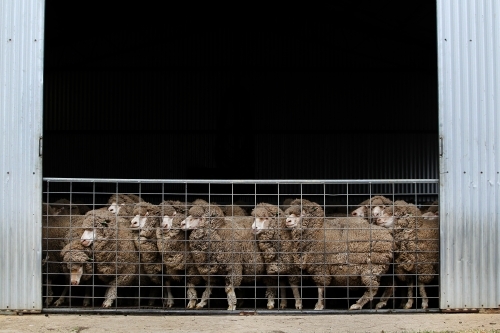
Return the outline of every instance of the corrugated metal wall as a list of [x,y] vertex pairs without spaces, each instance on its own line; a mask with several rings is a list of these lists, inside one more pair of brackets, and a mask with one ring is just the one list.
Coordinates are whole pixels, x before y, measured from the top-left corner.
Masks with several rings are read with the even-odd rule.
[[0,1],[0,20],[1,24],[0,35],[1,46],[0,53],[0,171],[1,176],[0,197],[0,246],[0,310],[42,310],[41,287],[41,202],[42,166],[39,154],[39,139],[42,133],[43,40],[44,33],[44,0],[20,0],[18,1]]
[[500,2],[493,0],[467,0],[461,1],[439,0],[437,10],[438,23],[440,130],[442,139],[440,208],[441,212],[441,309],[500,308],[500,272],[499,268],[500,238],[500,155],[498,151],[500,144],[500,122],[498,98],[500,91]]

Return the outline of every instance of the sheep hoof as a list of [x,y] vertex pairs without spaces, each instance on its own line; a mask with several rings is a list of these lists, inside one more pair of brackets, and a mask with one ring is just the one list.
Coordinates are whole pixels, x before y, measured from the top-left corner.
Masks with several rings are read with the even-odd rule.
[[54,304],[54,306],[60,306],[64,304],[64,299],[59,298]]
[[111,307],[113,301],[111,300],[105,300],[102,305],[103,308],[107,308]]
[[375,308],[378,309],[380,309],[386,306],[386,302],[379,302],[376,306]]
[[189,309],[195,308],[196,304],[196,301],[194,300],[190,300],[187,306],[188,310]]
[[268,302],[267,304],[267,308],[270,309],[274,309],[274,302]]
[[280,308],[283,309],[287,308],[287,302],[288,301],[284,300],[280,302]]
[[236,310],[236,305],[229,305],[227,309],[228,311],[232,311]]
[[174,301],[170,299],[166,300],[164,303],[165,307],[170,308],[172,308],[174,304]]
[[324,309],[324,305],[322,304],[317,303],[315,306],[314,310],[322,310]]
[[422,309],[427,309],[428,308],[428,304],[426,302],[422,302]]
[[196,305],[196,309],[202,309],[205,305],[206,304],[201,302],[197,304]]
[[358,310],[362,308],[362,306],[358,304],[353,304],[350,308],[350,310]]
[[412,307],[412,303],[409,302],[405,304],[404,309],[411,309]]
[[300,310],[301,308],[302,310],[302,303],[296,302],[295,307],[295,308]]
[[85,307],[89,307],[91,305],[91,301],[86,299],[86,300],[83,301],[83,306]]

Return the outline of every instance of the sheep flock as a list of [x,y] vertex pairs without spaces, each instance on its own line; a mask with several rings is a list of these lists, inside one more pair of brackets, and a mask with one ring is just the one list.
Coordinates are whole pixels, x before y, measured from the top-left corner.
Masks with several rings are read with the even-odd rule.
[[148,202],[138,194],[112,194],[105,203],[88,207],[65,199],[43,204],[42,241],[43,298],[45,307],[50,308],[169,309],[201,311],[218,309],[223,311],[250,310],[322,311],[326,309],[346,311],[396,309],[429,309],[433,298],[428,291],[437,285],[439,278],[439,205],[437,201],[420,206],[389,196],[373,195],[340,213],[330,211],[323,205],[305,198],[288,198],[280,202],[257,202],[249,205],[223,204],[201,198],[192,201],[162,200],[157,203]]

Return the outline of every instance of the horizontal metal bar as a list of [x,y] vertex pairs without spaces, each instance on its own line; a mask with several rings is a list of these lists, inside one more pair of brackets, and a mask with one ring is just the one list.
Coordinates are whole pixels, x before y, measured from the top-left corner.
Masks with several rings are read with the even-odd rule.
[[57,178],[47,177],[42,180],[44,181],[51,182],[70,182],[113,183],[166,183],[189,184],[198,184],[202,183],[213,184],[298,184],[302,183],[311,184],[386,184],[390,183],[397,184],[416,183],[414,184],[425,183],[438,183],[440,179],[371,179],[361,180],[357,179],[353,180],[314,179],[296,179],[262,180],[239,180],[241,179],[229,180],[201,179],[194,180],[192,179],[124,179],[86,178]]

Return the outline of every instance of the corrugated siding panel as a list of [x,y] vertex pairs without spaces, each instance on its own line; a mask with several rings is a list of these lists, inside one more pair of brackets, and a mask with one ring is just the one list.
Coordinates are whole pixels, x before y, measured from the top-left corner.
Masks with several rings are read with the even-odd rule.
[[1,46],[0,59],[0,171],[2,179],[0,190],[0,257],[0,310],[42,310],[41,287],[41,183],[42,179],[41,160],[39,156],[39,140],[42,129],[43,40],[44,14],[44,0],[21,0],[19,1],[0,1],[0,20],[1,24],[0,35]]
[[498,151],[500,144],[500,121],[496,99],[500,94],[500,38],[500,2],[493,0],[486,1],[466,0],[462,1],[441,0],[437,1],[440,102],[440,132],[443,142],[443,154],[441,160],[441,189],[440,196],[441,218],[441,309],[464,308],[498,308],[500,303],[500,272],[498,267],[500,248],[499,242],[500,236],[500,155]]

